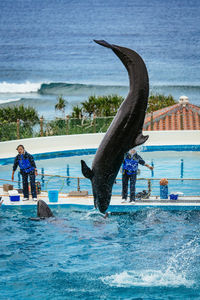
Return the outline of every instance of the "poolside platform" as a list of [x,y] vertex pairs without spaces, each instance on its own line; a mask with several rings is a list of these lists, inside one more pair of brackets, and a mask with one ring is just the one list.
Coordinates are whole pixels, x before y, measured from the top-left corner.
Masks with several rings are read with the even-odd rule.
[[[0,164],[5,165],[9,163],[13,163],[13,160],[16,155],[16,145],[23,144],[27,151],[34,155],[35,160],[57,157],[95,154],[97,149],[105,134],[103,133],[99,133],[97,134],[89,134],[61,136],[43,137],[29,139],[1,142],[0,143],[1,150],[0,155]],[[200,151],[200,130],[168,130],[163,131],[149,131],[143,132],[144,135],[148,134],[149,138],[144,145],[141,146],[141,152],[150,151]],[[142,200],[137,200],[134,204],[130,203],[122,203],[121,196],[117,196],[113,195],[111,201],[108,211],[121,212],[128,212],[150,207],[159,207],[163,209],[200,209],[200,196],[179,196],[178,200],[159,199],[159,196],[152,196],[148,199]],[[47,192],[43,192],[39,195],[38,199],[44,200],[49,206],[65,206],[74,209],[94,209],[93,196],[71,196],[68,194],[60,193],[58,202],[54,203],[49,201]],[[0,187],[0,195],[4,201],[2,205],[6,207],[27,206],[36,205],[37,202],[30,201],[10,201],[9,196]],[[19,199],[23,199],[22,194]]]
[[[176,210],[196,210],[200,209],[200,196],[182,196],[177,200],[162,199],[158,196],[152,196],[148,199],[137,200],[133,203],[123,202],[121,196],[112,195],[111,202],[107,212],[128,212],[140,210],[146,208],[158,208]],[[38,196],[38,200],[42,200],[46,202],[50,207],[55,207],[59,206],[69,208],[73,210],[90,210],[94,208],[94,203],[92,195],[84,196],[69,196],[69,194],[61,193],[59,195],[58,202],[49,202],[48,194],[47,192],[43,192]],[[2,198],[3,202],[2,206],[8,207],[21,207],[36,206],[38,202],[31,199],[27,201],[22,201],[24,195],[20,194],[20,201],[10,201],[8,193],[4,192],[2,187],[0,187],[0,195]]]

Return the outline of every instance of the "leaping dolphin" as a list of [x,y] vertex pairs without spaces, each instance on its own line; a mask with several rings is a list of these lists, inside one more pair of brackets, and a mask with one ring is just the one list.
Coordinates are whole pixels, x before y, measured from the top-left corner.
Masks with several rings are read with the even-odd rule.
[[112,45],[102,40],[93,40],[97,43],[112,50],[119,58],[127,69],[130,83],[129,93],[125,100],[124,100],[98,148],[92,164],[92,169],[89,168],[83,160],[81,160],[82,172],[85,177],[91,180],[94,199],[94,205],[103,213],[105,213],[110,203],[112,192],[112,188],[117,175],[124,158],[124,154],[133,147],[143,144],[148,138],[148,136],[142,136],[142,130],[147,106],[149,91],[149,84],[148,73],[144,62],[140,56],[134,51],[130,49],[115,45]]

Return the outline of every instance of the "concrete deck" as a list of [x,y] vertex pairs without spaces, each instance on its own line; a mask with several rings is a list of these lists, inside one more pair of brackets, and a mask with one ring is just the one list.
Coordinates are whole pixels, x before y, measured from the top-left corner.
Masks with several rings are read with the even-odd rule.
[[[123,203],[121,196],[112,196],[111,202],[108,211],[111,212],[129,212],[139,210],[146,208],[160,208],[169,210],[170,209],[182,209],[186,210],[200,209],[200,196],[182,196],[177,200],[160,199],[159,197],[155,196],[150,197],[150,199],[136,200],[136,203],[128,203],[130,202]],[[51,208],[59,206],[68,208],[72,210],[90,210],[94,208],[93,196],[88,196],[80,197],[70,196],[67,194],[59,194],[58,202],[49,202],[48,195],[46,192],[42,192],[38,197],[38,199],[44,200]],[[20,195],[20,201],[10,201],[9,194],[3,191],[2,186],[0,189],[0,195],[4,201],[1,207],[8,207],[6,208],[17,207],[23,207],[36,206],[37,202],[31,199],[27,201],[22,201],[24,195]]]

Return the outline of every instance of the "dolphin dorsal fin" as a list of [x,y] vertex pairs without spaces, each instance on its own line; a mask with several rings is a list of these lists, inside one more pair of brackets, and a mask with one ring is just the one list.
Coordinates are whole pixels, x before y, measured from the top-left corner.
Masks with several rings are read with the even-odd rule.
[[84,160],[81,160],[81,166],[83,175],[87,178],[91,180],[94,175],[93,171],[88,167]]

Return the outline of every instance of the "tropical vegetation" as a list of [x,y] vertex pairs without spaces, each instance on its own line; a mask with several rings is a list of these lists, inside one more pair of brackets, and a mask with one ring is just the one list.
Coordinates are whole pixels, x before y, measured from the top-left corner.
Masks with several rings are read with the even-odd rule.
[[[65,109],[67,102],[62,96],[59,96],[57,104],[55,105],[55,109],[62,111],[63,117],[48,121],[42,118],[39,120],[38,112],[32,107],[25,107],[22,105],[10,107],[11,106],[0,108],[0,141],[41,136],[75,134],[101,132],[106,132],[124,98],[117,95],[110,95],[106,96],[90,96],[87,101],[82,102],[78,105],[74,106],[70,116],[65,116]],[[171,95],[167,96],[158,94],[154,95],[150,95],[149,99],[147,112],[152,112],[168,106],[174,105],[176,102]]]
[[24,107],[24,105],[18,105],[20,106],[16,106],[10,107],[12,106],[4,107],[0,108],[0,122],[6,121],[7,122],[16,122],[17,120],[18,119],[25,122],[30,122],[31,124],[35,124],[39,119],[38,112],[32,107]]
[[87,101],[81,102],[81,106],[77,106],[79,105],[73,107],[72,115],[70,116],[74,117],[78,117],[79,118],[85,116],[90,118],[91,117],[95,115],[97,117],[107,117],[114,116],[124,99],[122,96],[114,95],[110,95],[106,96],[90,96]]
[[[90,117],[94,116],[98,117],[102,117],[115,116],[116,113],[119,107],[123,101],[125,99],[121,96],[115,95],[109,95],[107,96],[90,96],[87,101],[81,102],[81,103],[80,107],[79,105],[74,106],[72,112],[71,117],[76,118],[82,118],[83,116]],[[167,96],[160,94],[154,94],[156,95],[151,94],[148,100],[148,105],[147,112],[151,112],[173,105],[177,103],[171,95]]]
[[[1,141],[8,140],[17,139],[20,131],[21,136],[25,138],[31,137],[33,134],[33,127],[38,123],[39,119],[37,111],[34,108],[30,107],[24,107],[25,106],[21,105],[17,106],[9,107],[11,106],[0,108],[0,139]],[[18,122],[16,121],[19,120]]]
[[173,97],[172,95],[164,96],[166,95],[160,94],[154,94],[156,95],[151,94],[148,100],[148,105],[147,112],[153,112],[160,109],[170,106],[171,106],[177,103]]
[[55,110],[58,110],[62,112],[64,116],[65,114],[65,109],[67,102],[62,96],[63,95],[59,95],[57,100],[58,100],[57,104],[55,106]]

